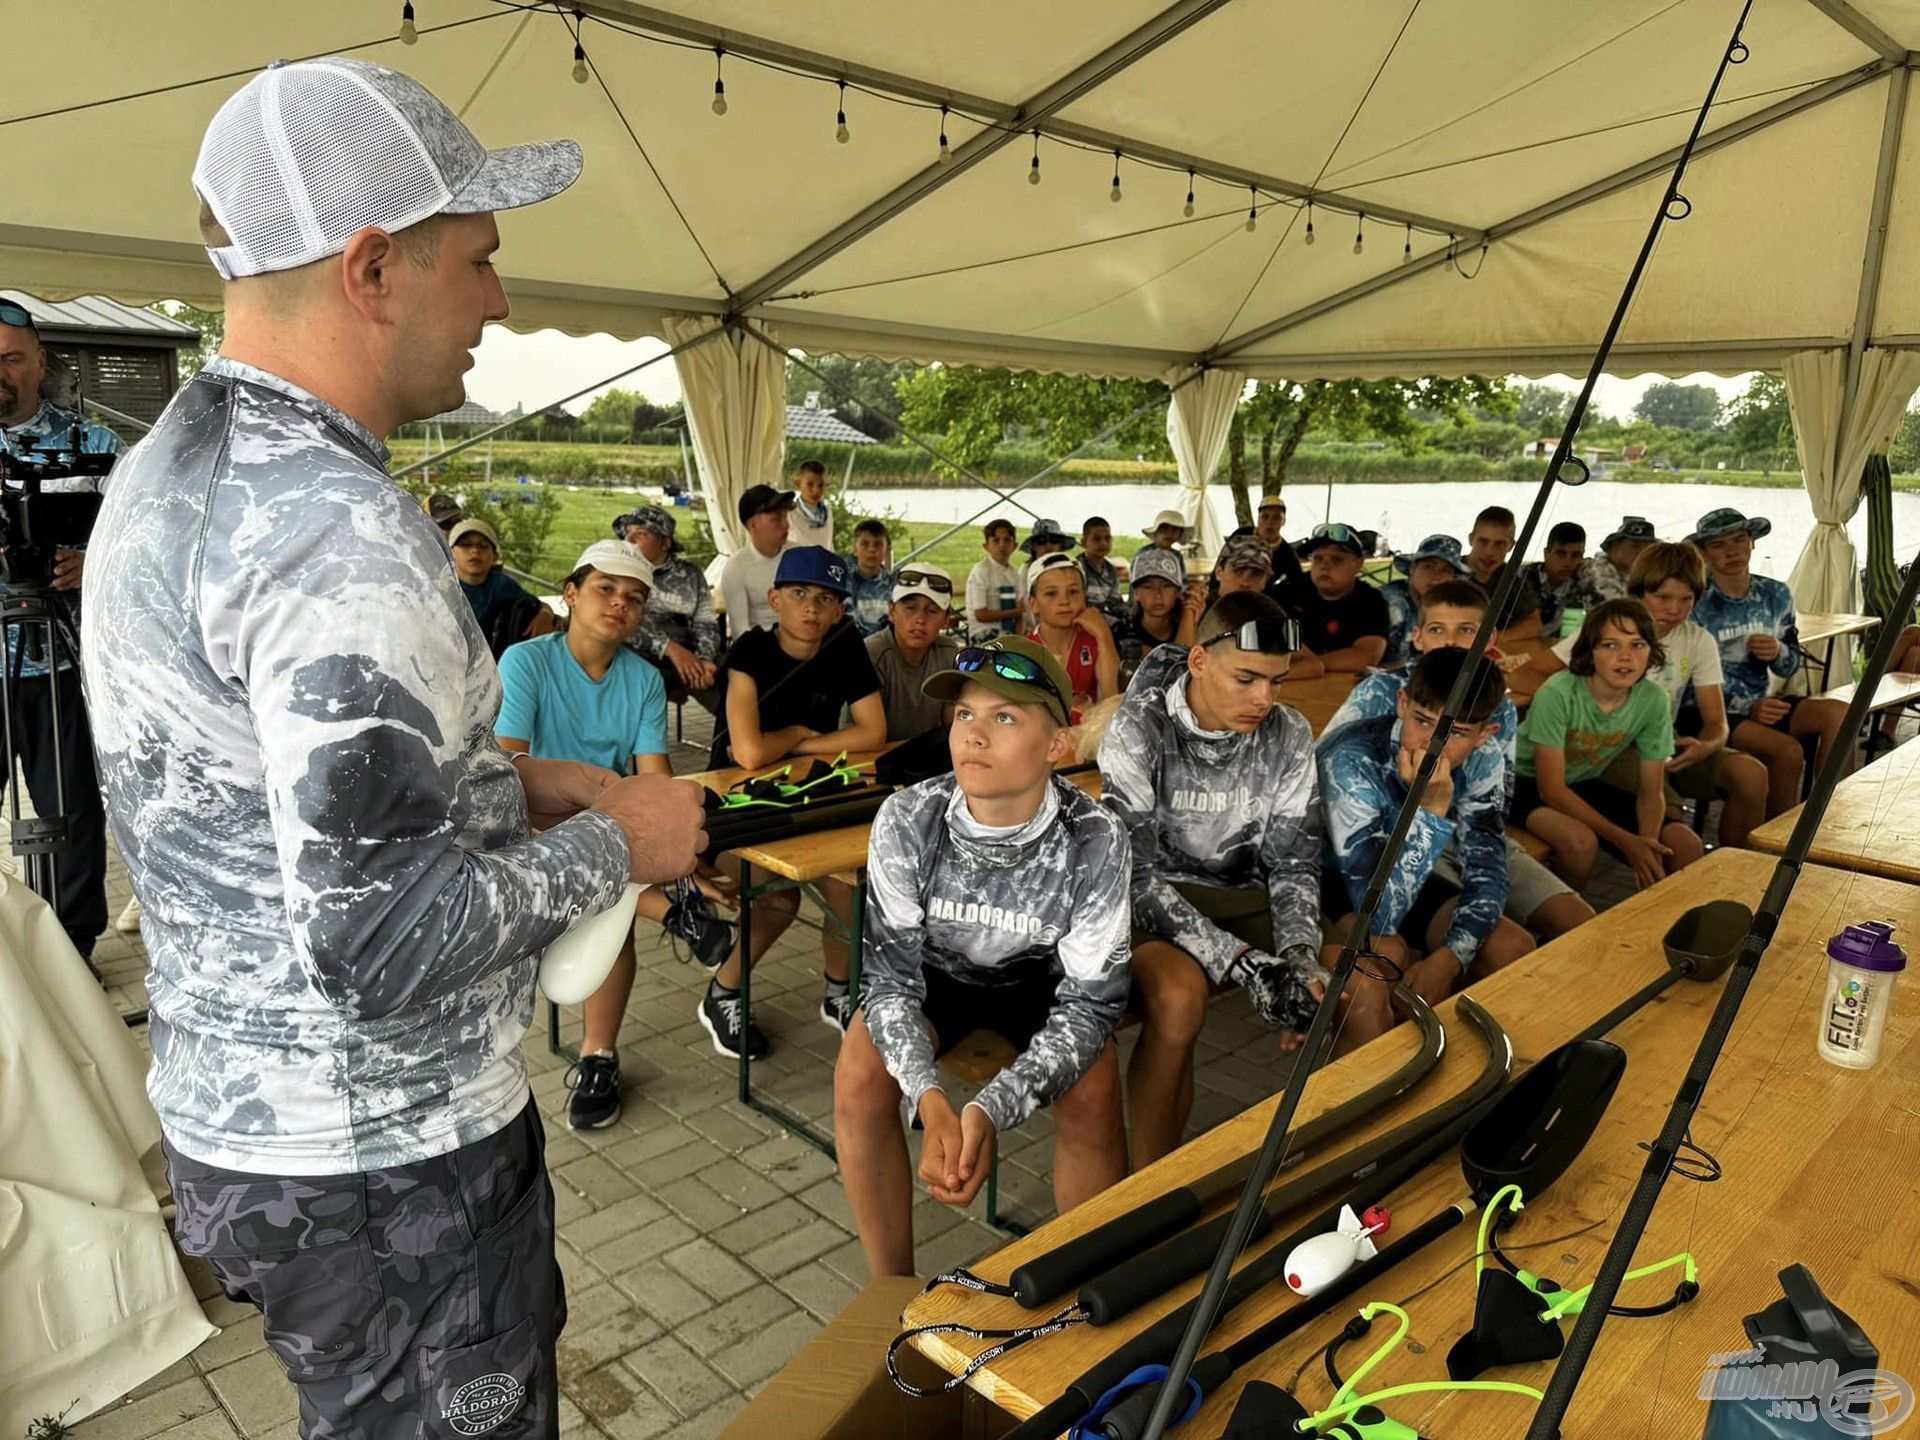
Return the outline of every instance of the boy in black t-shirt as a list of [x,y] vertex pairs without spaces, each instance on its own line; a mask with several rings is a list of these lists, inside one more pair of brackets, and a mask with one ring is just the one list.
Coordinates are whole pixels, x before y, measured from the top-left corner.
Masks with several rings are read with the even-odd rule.
[[[777,620],[773,630],[749,629],[729,650],[725,667],[725,712],[709,758],[715,769],[731,765],[759,771],[789,757],[832,757],[844,751],[876,750],[886,743],[886,719],[878,681],[856,626],[839,618],[848,592],[846,562],[823,547],[801,546],[782,553],[768,598]],[[718,968],[697,1014],[722,1056],[737,1056],[743,1044],[751,1058],[767,1053],[766,1038],[744,1019],[738,993],[742,965],[756,963],[787,928],[798,908],[798,894],[784,890],[755,903],[751,956],[738,949]],[[824,878],[816,888],[840,921],[840,935],[823,932],[824,992],[819,1012],[825,1022],[843,1034],[852,1015],[845,936],[851,933],[851,888]],[[852,724],[840,727],[842,708],[850,710]]]
[[[1377,588],[1361,582],[1365,554],[1357,532],[1342,523],[1317,525],[1312,533],[1305,581],[1295,587],[1291,607],[1300,619],[1303,647],[1317,656],[1325,672],[1360,672],[1379,664],[1384,655],[1392,623],[1387,605]],[[1305,679],[1297,660],[1292,675]]]

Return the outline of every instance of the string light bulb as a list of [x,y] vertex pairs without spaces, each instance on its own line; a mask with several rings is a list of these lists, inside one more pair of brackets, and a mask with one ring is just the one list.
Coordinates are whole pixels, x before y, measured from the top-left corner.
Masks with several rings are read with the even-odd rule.
[[1360,212],[1358,217],[1356,233],[1353,248],[1353,253],[1358,256],[1364,252],[1364,230],[1365,212]]
[[1188,185],[1182,214],[1186,218],[1193,218],[1195,211],[1195,196],[1194,192],[1195,172],[1190,166],[1188,170]]
[[944,104],[940,108],[940,126],[938,138],[938,160],[942,165],[951,164],[953,160],[946,128],[946,123],[949,113],[949,107]]
[[714,85],[714,93],[710,108],[716,116],[724,116],[728,111],[723,74],[723,65],[725,52],[723,47],[715,46],[716,62],[716,79]]
[[1123,197],[1120,170],[1121,152],[1118,148],[1114,150],[1114,170],[1109,197],[1111,202],[1119,203]]
[[415,22],[415,10],[410,0],[403,4],[402,18],[397,36],[403,44],[411,46],[417,43],[418,34]]
[[577,8],[574,12],[575,24],[574,28],[575,40],[573,50],[573,63],[571,73],[575,83],[585,85],[589,79],[589,71],[586,55],[581,37],[584,27],[584,14]]
[[851,137],[844,106],[845,102],[846,81],[842,79],[838,82],[839,106],[837,111],[835,137],[836,141],[841,144],[848,144]]
[[1040,160],[1038,150],[1040,131],[1037,127],[1032,131],[1033,144],[1032,153],[1027,179],[1030,185],[1036,186],[1041,183]]
[[1403,248],[1403,255],[1402,264],[1411,264],[1412,257],[1411,239],[1412,229],[1410,222],[1406,226],[1406,236]]
[[1316,239],[1313,218],[1313,203],[1310,199],[1307,203],[1307,216],[1304,237],[1304,243],[1308,246],[1315,245]]
[[1244,229],[1249,233],[1257,231],[1257,189],[1250,183],[1249,187],[1250,207]]

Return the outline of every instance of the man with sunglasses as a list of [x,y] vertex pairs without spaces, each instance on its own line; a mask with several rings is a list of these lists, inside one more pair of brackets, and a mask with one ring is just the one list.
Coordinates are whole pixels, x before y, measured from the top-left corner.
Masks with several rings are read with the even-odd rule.
[[1146,1165],[1179,1145],[1193,1101],[1193,1052],[1212,993],[1237,983],[1287,1046],[1297,1044],[1320,993],[1319,868],[1323,827],[1310,727],[1278,698],[1299,641],[1296,624],[1264,594],[1226,594],[1200,619],[1192,648],[1163,645],[1144,660],[1100,747],[1105,802],[1126,824],[1130,839],[1135,999],[1145,1023],[1126,1078],[1134,1164]]
[[951,669],[960,646],[956,638],[946,632],[954,591],[951,575],[939,566],[915,562],[896,572],[887,613],[888,627],[866,639],[866,649],[880,686],[889,742],[912,739],[946,723],[948,707],[922,690],[932,676]]
[[[1310,538],[1306,579],[1295,586],[1290,607],[1300,620],[1304,648],[1317,657],[1317,664],[1328,672],[1360,672],[1380,664],[1392,626],[1388,605],[1378,589],[1361,581],[1366,554],[1357,530],[1335,521],[1315,527]],[[1304,678],[1307,672],[1299,669],[1295,678]]]
[[[1124,1178],[1127,1156],[1113,1027],[1123,1012],[1128,974],[1128,841],[1121,823],[1053,769],[1071,756],[1069,680],[1060,662],[1034,641],[1010,637],[959,652],[955,667],[926,681],[930,698],[955,710],[949,741],[954,772],[899,791],[884,802],[874,822],[869,854],[862,1003],[840,1049],[835,1076],[835,1136],[843,1181],[871,1275],[913,1273],[912,1180],[900,1113],[924,1128],[918,1178],[935,1199],[960,1208],[971,1203],[991,1169],[996,1141],[1045,1106],[1053,1112],[1055,1201],[1063,1212]],[[939,1085],[935,1060],[977,1029],[1003,1036],[1019,1055],[957,1113]]]
[[[87,958],[108,921],[106,894],[106,821],[76,656],[63,654],[54,676],[38,644],[23,649],[23,630],[8,629],[6,661],[20,678],[12,686],[18,754],[34,808],[43,816],[65,814],[71,843],[56,856],[57,882],[55,906],[61,925],[80,954]],[[7,451],[22,457],[72,451],[77,426],[80,453],[117,455],[123,447],[118,435],[43,397],[49,359],[30,311],[16,301],[0,298],[0,436]],[[61,548],[55,554],[52,588],[77,601],[85,560],[82,550]],[[71,477],[47,481],[46,490],[95,490],[93,478]],[[11,758],[0,752],[7,771],[1,790],[12,780]]]

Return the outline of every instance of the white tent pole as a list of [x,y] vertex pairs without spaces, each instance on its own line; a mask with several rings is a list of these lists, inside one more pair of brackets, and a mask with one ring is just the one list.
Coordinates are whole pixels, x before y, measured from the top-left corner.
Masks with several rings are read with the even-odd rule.
[[[1068,461],[1090,446],[1106,440],[1137,419],[1160,408],[1160,403],[1157,399],[1137,408],[1017,485],[1001,498],[1010,499],[1053,473]],[[988,505],[948,528],[911,552],[896,563],[904,564],[921,554],[925,553],[945,539],[974,523],[995,507]],[[1202,369],[1195,369],[1169,389],[1169,394],[1185,386],[1206,372]]]
[[1907,105],[1911,72],[1902,65],[1890,77],[1879,158],[1854,321],[1849,345],[1843,414],[1851,410],[1858,388],[1861,357],[1869,341],[1883,272],[1892,188],[1896,173]]
[[[1444,250],[1428,255],[1223,341],[1204,357],[1209,361],[1220,361],[1284,332],[1445,263]],[[1733,122],[1703,138],[1692,154],[1697,158],[1849,92],[1900,66],[1891,61],[1878,61],[1847,74],[1833,78]],[[1510,237],[1670,169],[1682,152],[1677,146],[1486,229],[1483,239],[1488,242]]]
[[722,331],[717,330],[674,346],[657,355],[520,416],[506,420],[442,451],[426,456],[421,460],[392,474],[395,479],[414,473],[504,432],[547,410],[567,403],[641,371],[706,341]]
[[803,249],[734,292],[731,300],[736,314],[745,312],[881,225],[925,199],[1060,110],[1155,51],[1226,4],[1230,0],[1178,0],[1018,105],[1015,114],[1018,125],[985,128],[951,150],[947,164],[937,161],[831,229]]

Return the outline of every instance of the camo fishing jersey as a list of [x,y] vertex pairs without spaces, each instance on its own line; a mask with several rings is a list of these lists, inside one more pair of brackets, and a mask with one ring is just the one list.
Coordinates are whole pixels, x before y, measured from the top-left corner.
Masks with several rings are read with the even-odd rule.
[[692,652],[702,662],[718,665],[723,657],[720,626],[708,581],[697,566],[676,555],[654,569],[654,578],[640,628],[627,644],[648,661],[664,664],[667,644],[676,642]]
[[[1730,597],[1713,581],[1694,608],[1691,619],[1707,631],[1720,648],[1725,704],[1730,717],[1746,717],[1755,702],[1768,694],[1770,674],[1790,679],[1801,667],[1795,606],[1787,585],[1768,576],[1751,575],[1748,593],[1742,598]],[[1763,662],[1750,655],[1747,643],[1750,635],[1769,634],[1780,640],[1781,650],[1772,662]]]
[[895,793],[884,801],[875,819],[870,846],[861,999],[874,1042],[913,1114],[924,1091],[937,1086],[934,1049],[923,1015],[928,965],[973,985],[1009,984],[1036,966],[1059,975],[1054,1008],[1023,1054],[984,1087],[974,1101],[1004,1133],[1071,1088],[1098,1058],[1123,1010],[1130,982],[1127,836],[1119,823],[1070,782],[1054,777],[1033,820],[1010,830],[991,830],[974,821],[953,776],[947,774]]
[[884,566],[876,576],[866,576],[852,555],[843,556],[849,593],[847,611],[863,639],[887,629],[889,624],[888,610],[894,585],[894,572]]
[[[1441,855],[1457,844],[1461,890],[1444,942],[1465,968],[1501,920],[1508,889],[1503,808],[1497,785],[1456,786],[1446,817],[1419,808],[1374,917],[1375,933],[1398,933]],[[1357,910],[1409,789],[1397,772],[1402,726],[1397,717],[1381,716],[1346,725],[1336,734],[1330,727],[1318,750],[1321,787],[1327,810],[1327,863],[1339,874],[1350,903]],[[1499,753],[1498,740],[1490,740],[1472,753]]]
[[[1472,794],[1471,804],[1479,804],[1483,796],[1497,793],[1502,816],[1511,810],[1519,717],[1510,697],[1503,695],[1494,716],[1495,734],[1493,743],[1476,748],[1455,778],[1456,794]],[[1316,748],[1323,755],[1346,727],[1381,718],[1397,717],[1397,700],[1406,685],[1407,673],[1373,670],[1364,673],[1323,731]]]
[[1564,612],[1570,609],[1585,611],[1595,607],[1606,598],[1595,586],[1584,566],[1567,579],[1555,583],[1547,577],[1544,561],[1534,561],[1523,565],[1519,583],[1528,587],[1535,598],[1544,633],[1553,634],[1558,630]]
[[[124,448],[119,436],[107,428],[43,399],[36,413],[25,422],[4,428],[5,448],[23,456],[38,453],[68,453],[73,448],[74,426],[78,424],[80,454],[120,454]],[[43,677],[47,674],[43,628],[35,624],[25,655],[21,654],[24,631],[14,627],[7,631],[8,664],[17,665],[20,678]],[[105,487],[96,477],[73,476],[46,480],[41,488],[47,493],[76,492],[92,493]],[[63,592],[74,612],[80,608],[80,592]],[[71,670],[74,658],[62,653],[59,669]],[[6,594],[6,587],[0,584],[0,595]]]
[[1120,571],[1109,561],[1100,561],[1097,568],[1083,553],[1077,562],[1083,581],[1087,606],[1102,613],[1116,631],[1128,620],[1129,603],[1121,594]]
[[1418,603],[1412,598],[1407,580],[1393,580],[1380,587],[1380,593],[1387,606],[1389,622],[1386,650],[1381,663],[1386,666],[1405,665],[1412,657],[1411,639],[1418,620]]
[[1126,824],[1131,845],[1131,892],[1135,928],[1153,933],[1191,955],[1215,983],[1224,983],[1244,944],[1203,916],[1175,887],[1175,883],[1268,891],[1276,952],[1320,945],[1318,882],[1323,827],[1310,728],[1297,711],[1277,703],[1251,735],[1202,730],[1187,701],[1187,650],[1165,645],[1144,660],[1100,747],[1104,801]]
[[145,911],[153,1059],[148,1089],[171,1145],[205,1164],[276,1176],[336,1174],[413,1164],[492,1135],[512,1120],[529,1098],[518,1045],[532,1018],[537,952],[582,915],[611,905],[628,876],[628,847],[613,817],[589,811],[530,839],[524,790],[493,733],[502,687],[436,526],[385,473],[386,448],[358,423],[286,380],[218,358],[180,392],[113,477],[88,575],[84,673],[112,831]]

